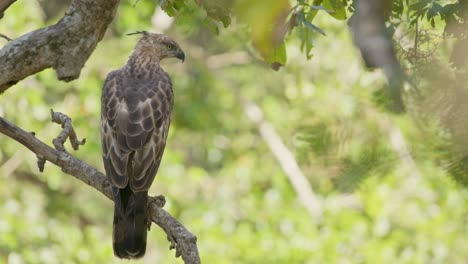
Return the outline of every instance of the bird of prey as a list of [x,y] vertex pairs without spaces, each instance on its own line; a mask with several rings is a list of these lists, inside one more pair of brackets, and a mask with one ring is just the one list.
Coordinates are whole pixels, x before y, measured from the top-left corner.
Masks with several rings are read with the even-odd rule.
[[101,101],[101,138],[105,171],[113,190],[114,203],[113,238],[113,244],[114,254],[120,258],[138,258],[145,255],[148,223],[147,216],[147,193],[158,170],[164,150],[171,120],[171,114],[173,106],[173,93],[171,80],[168,74],[161,68],[160,63],[162,59],[174,57],[184,61],[185,55],[177,43],[166,35],[141,31],[132,34],[142,34],[126,64],[121,68],[109,73],[104,84]]

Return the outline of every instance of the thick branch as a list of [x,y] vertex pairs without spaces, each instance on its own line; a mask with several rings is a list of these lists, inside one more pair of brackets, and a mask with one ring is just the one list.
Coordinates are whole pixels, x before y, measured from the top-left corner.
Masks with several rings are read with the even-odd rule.
[[[31,133],[25,131],[4,119],[0,117],[0,132],[17,141],[25,146],[37,155],[47,160],[60,167],[65,173],[69,174],[93,187],[105,195],[112,200],[112,192],[111,187],[105,176],[93,167],[64,151],[59,151],[47,145],[38,139]],[[199,264],[200,260],[196,243],[197,238],[167,212],[158,206],[158,199],[150,197],[149,207],[150,219],[164,230],[171,242],[175,242],[176,254],[181,256],[186,264]]]
[[68,10],[65,15],[57,24],[28,33],[10,42],[0,50],[0,93],[4,92],[8,88],[26,77],[50,67],[55,68],[58,80],[70,81],[79,77],[82,68],[89,57],[103,36],[108,26],[112,20],[116,12],[119,0],[100,0],[96,1],[90,0],[73,0]]
[[356,2],[354,15],[350,19],[349,23],[353,34],[354,43],[359,49],[366,66],[372,68],[381,68],[385,74],[389,82],[389,86],[387,92],[391,100],[390,108],[396,112],[400,112],[404,111],[404,104],[401,95],[401,90],[406,78],[399,62],[396,57],[394,48],[391,37],[386,28],[385,21],[391,7],[392,1],[386,0],[360,0]]
[[4,13],[10,6],[12,4],[17,1],[15,0],[0,0],[0,19],[3,18],[4,14]]
[[323,210],[320,197],[314,193],[307,179],[301,170],[294,157],[294,156],[284,144],[279,136],[274,129],[271,124],[264,120],[262,111],[256,104],[249,102],[244,102],[244,109],[248,118],[253,122],[254,122],[262,137],[265,141],[282,168],[291,184],[298,195],[299,199],[312,217],[318,221],[320,221],[323,215]]

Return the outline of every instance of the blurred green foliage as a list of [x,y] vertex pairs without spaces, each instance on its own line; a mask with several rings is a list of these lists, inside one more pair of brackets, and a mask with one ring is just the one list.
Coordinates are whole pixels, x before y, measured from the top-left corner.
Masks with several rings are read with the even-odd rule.
[[[288,58],[285,67],[276,73],[261,62],[263,39],[274,36],[274,32],[245,26],[262,19],[263,15],[245,15],[233,22],[230,13],[242,14],[249,11],[251,1],[237,1],[232,7],[229,1],[161,1],[161,6],[176,19],[166,33],[177,39],[187,56],[185,64],[167,61],[162,64],[172,77],[175,93],[175,105],[173,122],[161,167],[150,192],[167,196],[166,209],[198,237],[199,249],[203,263],[461,263],[468,261],[468,190],[453,181],[443,161],[450,160],[454,152],[442,151],[449,136],[434,119],[425,118],[419,123],[409,116],[388,116],[373,96],[386,84],[381,73],[364,71],[343,20],[351,7],[342,1],[318,1],[317,6],[306,8],[304,17],[309,23],[317,10],[331,15],[316,17],[314,21],[329,36],[314,40],[318,30],[303,21],[304,29],[280,39]],[[111,231],[113,206],[107,198],[47,162],[44,174],[38,172],[34,155],[18,143],[0,134],[0,263],[119,263],[112,255]],[[152,1],[123,1],[113,24],[87,63],[79,79],[68,83],[58,82],[52,70],[46,70],[22,81],[0,96],[0,115],[29,131],[35,131],[38,138],[50,143],[61,129],[50,122],[49,108],[66,113],[72,118],[78,137],[87,137],[87,144],[72,154],[103,171],[99,134],[100,96],[103,81],[108,72],[124,64],[137,39],[123,34],[137,30],[151,30],[156,4]],[[252,122],[246,117],[242,104],[245,99],[256,103],[293,153],[315,192],[322,197],[324,215],[322,220],[312,218],[303,207],[289,181]],[[0,32],[14,38],[50,23],[39,4],[17,1],[0,22]],[[164,232],[154,225],[149,234],[147,256],[137,263],[182,263],[169,248]],[[403,132],[411,157],[401,156],[392,139],[394,129]],[[309,62],[302,52],[310,54],[313,46],[314,59]],[[279,9],[259,3],[260,8]],[[436,29],[443,32],[444,25],[436,24]],[[408,159],[414,161],[415,167],[408,166]],[[268,27],[259,22],[257,27]]]

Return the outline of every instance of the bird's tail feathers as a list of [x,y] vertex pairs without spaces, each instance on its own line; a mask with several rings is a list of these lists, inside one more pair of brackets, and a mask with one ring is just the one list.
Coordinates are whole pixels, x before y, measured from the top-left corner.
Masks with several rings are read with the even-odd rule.
[[133,192],[128,185],[125,189],[120,189],[114,188],[114,200],[115,202],[113,226],[113,245],[114,253],[117,257],[129,259],[132,258],[139,258],[144,256],[146,250],[147,230],[147,192]]

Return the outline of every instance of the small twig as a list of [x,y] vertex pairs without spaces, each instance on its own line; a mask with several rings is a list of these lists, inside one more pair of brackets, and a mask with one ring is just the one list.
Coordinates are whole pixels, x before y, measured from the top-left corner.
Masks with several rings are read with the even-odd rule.
[[[43,172],[44,170],[45,165],[46,161],[46,158],[45,160],[44,156],[38,154],[36,155],[37,159],[37,165],[40,172]],[[29,133],[32,135],[35,136],[36,133],[33,131]]]
[[149,33],[146,31],[137,31],[135,32],[125,34],[128,36],[133,35],[139,34],[146,35]]
[[11,41],[12,39],[5,35],[0,33],[0,37],[6,39],[7,41]]
[[57,138],[53,139],[53,144],[57,150],[61,151],[65,151],[64,144],[66,141],[68,137],[72,146],[74,150],[78,150],[80,145],[85,145],[86,139],[79,141],[72,125],[72,120],[68,116],[64,114],[59,112],[55,112],[51,108],[51,112],[52,122],[60,124],[63,129],[60,133]]
[[37,159],[37,165],[40,172],[43,172],[44,170],[46,159],[41,155],[36,155]]
[[298,196],[303,205],[312,217],[318,222],[322,221],[323,213],[323,208],[320,196],[315,193],[307,179],[301,170],[293,154],[285,145],[271,124],[264,119],[262,111],[255,103],[243,100],[244,110],[247,116],[256,126],[261,136],[280,165]]

